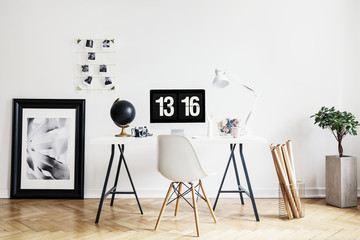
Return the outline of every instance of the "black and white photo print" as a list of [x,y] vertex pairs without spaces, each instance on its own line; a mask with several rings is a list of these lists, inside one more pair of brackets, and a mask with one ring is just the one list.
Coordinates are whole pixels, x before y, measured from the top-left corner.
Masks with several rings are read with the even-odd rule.
[[88,52],[88,60],[95,60],[95,52]]
[[88,39],[87,41],[86,39],[86,47],[91,48],[93,48],[93,40]]
[[91,85],[92,80],[92,76],[89,76],[85,79],[84,79],[83,83],[86,85],[89,85],[87,86]]
[[101,72],[107,72],[107,66],[105,65],[100,65],[99,70]]
[[105,77],[104,81],[104,85],[107,86],[112,85],[112,81],[110,77]]
[[26,161],[27,163],[26,172],[27,179],[66,180],[70,179],[70,170],[69,166],[70,156],[69,146],[70,132],[70,119],[66,118],[28,118],[27,122],[28,126],[27,131],[27,152]]
[[110,48],[110,40],[106,39],[103,41],[103,48]]
[[84,72],[89,72],[89,65],[82,65],[81,67],[81,71]]

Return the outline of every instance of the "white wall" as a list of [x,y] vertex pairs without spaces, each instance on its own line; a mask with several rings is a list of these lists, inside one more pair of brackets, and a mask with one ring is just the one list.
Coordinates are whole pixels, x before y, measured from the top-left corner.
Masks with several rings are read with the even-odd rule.
[[[309,117],[323,105],[344,108],[360,117],[358,90],[360,46],[359,17],[360,6],[357,0],[290,1],[286,0],[271,1],[205,0],[200,1],[144,0],[71,1],[21,0],[8,1],[0,0],[0,78],[1,84],[0,151],[3,155],[0,159],[0,197],[9,197],[11,152],[12,98],[86,98],[86,134],[85,197],[99,197],[109,157],[109,147],[90,145],[90,139],[97,136],[114,134],[120,130],[110,121],[109,110],[112,103],[118,97],[131,101],[138,111],[133,125],[149,125],[149,90],[157,88],[203,88],[207,90],[208,110],[221,117],[227,115],[242,116],[246,110],[246,98],[241,90],[237,97],[228,95],[235,90],[218,91],[211,88],[210,82],[216,67],[226,68],[259,91],[261,95],[256,112],[249,124],[254,134],[266,137],[270,143],[281,143],[289,139],[293,140],[298,179],[305,181],[309,196],[324,196],[324,155],[337,154],[336,142],[331,133],[318,128]],[[118,90],[114,93],[77,93],[74,86],[74,47],[76,38],[115,38],[117,42],[117,75],[120,80]],[[155,146],[138,146],[128,145],[126,149],[128,163],[140,197],[162,197],[169,182],[156,172]],[[255,143],[244,146],[255,196],[260,197],[277,196],[277,178],[267,144]],[[219,173],[205,180],[209,194],[213,198],[221,180],[228,154],[228,146],[211,147],[197,143],[196,148],[206,168],[215,170]],[[360,136],[345,138],[344,148],[346,154],[360,156]],[[226,187],[235,186],[235,179],[231,171]],[[122,188],[129,188],[127,178],[120,178]],[[206,133],[204,127],[197,132]]]

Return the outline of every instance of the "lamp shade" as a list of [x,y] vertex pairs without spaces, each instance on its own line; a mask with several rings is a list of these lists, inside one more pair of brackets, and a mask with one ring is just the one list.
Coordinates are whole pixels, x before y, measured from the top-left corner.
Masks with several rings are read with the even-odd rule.
[[225,75],[227,74],[220,69],[216,69],[215,71],[216,75],[213,81],[213,84],[215,87],[222,88],[226,87],[230,82],[227,76]]

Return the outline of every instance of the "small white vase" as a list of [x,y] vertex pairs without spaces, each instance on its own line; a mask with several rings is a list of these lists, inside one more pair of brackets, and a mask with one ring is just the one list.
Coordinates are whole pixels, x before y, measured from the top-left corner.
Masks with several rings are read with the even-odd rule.
[[237,127],[233,127],[231,133],[231,134],[234,138],[238,138],[242,136],[244,136],[248,134],[248,129],[244,128]]
[[214,116],[212,114],[208,114],[207,117],[207,136],[211,138],[214,136],[214,124],[213,126],[214,120]]
[[237,127],[233,127],[231,133],[231,135],[235,138],[237,138],[241,136],[241,128]]

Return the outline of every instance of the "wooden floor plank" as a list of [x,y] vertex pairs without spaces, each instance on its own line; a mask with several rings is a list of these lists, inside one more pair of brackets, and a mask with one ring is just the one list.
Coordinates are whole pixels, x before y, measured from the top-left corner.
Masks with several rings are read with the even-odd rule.
[[[196,239],[196,232],[193,211],[184,201],[180,202],[178,215],[174,218],[174,204],[167,206],[158,230],[154,231],[155,224],[162,204],[163,199],[140,199],[144,212],[141,216],[135,199],[116,199],[114,206],[109,207],[109,200],[105,200],[99,223],[94,223],[98,205],[100,199],[70,200],[22,200],[0,199],[0,239],[25,239],[29,240],[54,239],[150,239]],[[256,223],[250,199],[245,199],[245,205],[241,205],[238,198],[233,199],[220,199],[215,212],[218,222],[215,224],[205,202],[199,200],[198,205],[200,235],[199,239],[216,239],[307,239],[317,240],[327,239],[331,240],[338,239],[360,239],[360,207],[342,209],[327,205],[324,199],[305,199],[303,205],[305,209],[305,217],[300,219],[288,220],[279,219],[278,208],[278,199],[256,199],[260,220]]]

